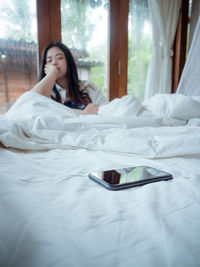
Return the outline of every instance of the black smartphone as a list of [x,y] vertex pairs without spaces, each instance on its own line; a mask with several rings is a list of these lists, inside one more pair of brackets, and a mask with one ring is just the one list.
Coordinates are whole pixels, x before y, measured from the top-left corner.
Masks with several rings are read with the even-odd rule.
[[174,177],[170,174],[158,169],[146,166],[138,166],[136,167],[128,168],[112,170],[101,171],[99,172],[92,172],[88,175],[90,179],[96,182],[101,185],[107,189],[112,190],[119,190],[137,186],[145,185],[146,184],[161,181],[165,181],[173,178]]

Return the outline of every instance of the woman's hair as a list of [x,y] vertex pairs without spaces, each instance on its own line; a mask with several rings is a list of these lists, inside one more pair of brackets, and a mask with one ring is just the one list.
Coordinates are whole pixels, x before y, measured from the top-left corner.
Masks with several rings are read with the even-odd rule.
[[[63,43],[57,41],[51,43],[45,47],[43,51],[40,69],[39,77],[39,81],[43,79],[45,76],[44,68],[46,63],[46,59],[48,50],[53,47],[57,47],[61,50],[62,50],[65,56],[66,61],[67,65],[67,70],[66,77],[68,81],[68,87],[70,98],[78,104],[79,103],[86,105],[92,102],[85,88],[81,91],[80,85],[80,81],[78,78],[78,74],[76,64],[72,54],[70,51]],[[61,97],[58,91],[57,90],[55,85],[54,84],[53,91],[54,91],[56,96],[55,98],[51,96],[54,100],[61,103]]]

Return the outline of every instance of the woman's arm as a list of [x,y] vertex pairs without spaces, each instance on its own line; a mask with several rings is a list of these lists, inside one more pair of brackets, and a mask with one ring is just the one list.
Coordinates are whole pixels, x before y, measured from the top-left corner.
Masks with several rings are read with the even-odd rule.
[[45,67],[45,72],[46,76],[37,84],[35,86],[32,90],[36,92],[45,96],[50,97],[52,90],[53,87],[55,83],[57,76],[58,72],[57,68],[53,65],[49,64],[46,64]]
[[98,113],[99,105],[97,104],[91,103],[87,105],[86,108],[82,111],[82,115],[87,115],[91,114],[96,115]]

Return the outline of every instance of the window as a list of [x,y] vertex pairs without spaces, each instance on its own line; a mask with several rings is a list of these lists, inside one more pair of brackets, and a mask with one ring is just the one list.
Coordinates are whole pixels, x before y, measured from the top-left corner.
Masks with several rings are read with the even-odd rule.
[[151,24],[149,14],[148,0],[130,0],[129,5],[128,31],[128,94],[133,94],[137,97],[143,100],[144,96],[145,86],[146,82],[147,70],[151,55],[152,45],[152,39]]
[[107,45],[108,33],[108,0],[84,0],[86,1],[77,0],[73,1],[69,0],[61,0],[61,19],[62,29],[61,33],[62,37],[62,42],[69,47],[73,54],[78,66],[79,78],[82,80],[90,80],[101,90],[103,94],[107,95],[107,70],[108,50]]
[[0,22],[1,26],[0,33],[0,113],[4,114],[20,95],[33,87],[37,80],[37,65],[36,26],[36,11],[35,0],[28,1],[24,0],[19,1],[15,0],[7,0],[2,3],[0,7]]

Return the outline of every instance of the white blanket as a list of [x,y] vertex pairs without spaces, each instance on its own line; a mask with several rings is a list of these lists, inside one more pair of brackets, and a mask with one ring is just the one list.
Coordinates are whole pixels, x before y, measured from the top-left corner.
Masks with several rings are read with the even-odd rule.
[[[36,93],[30,92],[23,95],[5,115],[0,117],[0,193],[0,266],[21,267],[89,267],[149,267],[153,266],[172,267],[200,267],[200,154],[200,129],[199,125],[200,115],[200,99],[178,95],[158,95],[144,103],[131,96],[116,100],[100,108],[98,115],[80,115],[80,111],[72,110]],[[129,167],[138,165],[148,165],[172,173],[174,178],[170,181],[155,183],[116,192],[108,191],[88,179],[88,172],[94,170]]]
[[[191,120],[200,120],[200,97],[188,97],[181,95],[157,95],[142,105],[137,98],[130,96],[123,97],[122,99],[117,99],[106,105],[101,107],[98,115],[81,115],[80,111],[71,109],[59,104],[52,100],[33,92],[28,92],[21,97],[8,112],[5,117],[0,117],[0,141],[4,146],[26,150],[45,150],[58,148],[63,149],[73,148],[74,149],[81,148],[113,152],[129,153],[147,158],[158,158],[188,155],[199,156],[200,152],[200,136],[199,127],[191,127],[180,126],[186,124]],[[168,127],[177,125],[180,127]]]

